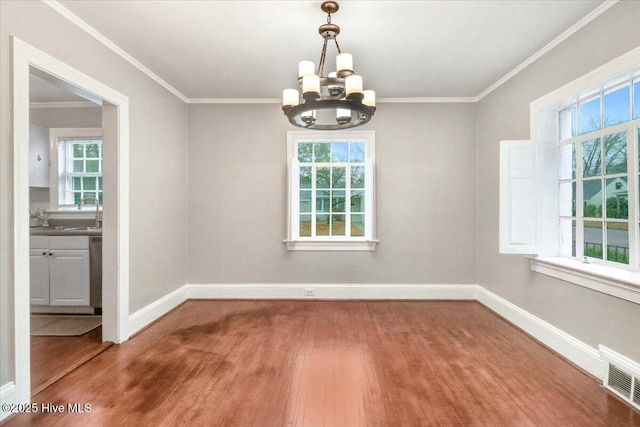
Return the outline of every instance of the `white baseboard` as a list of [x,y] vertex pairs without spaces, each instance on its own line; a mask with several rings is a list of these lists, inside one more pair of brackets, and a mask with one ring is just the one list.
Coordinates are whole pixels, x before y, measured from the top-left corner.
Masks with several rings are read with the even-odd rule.
[[175,308],[187,299],[187,286],[183,286],[143,308],[137,311],[129,316],[129,320],[128,337],[139,331]]
[[[13,381],[0,386],[0,402],[3,408],[5,404],[14,404],[18,403],[16,396],[16,385]],[[12,412],[8,412],[4,410],[0,410],[0,422],[12,414]]]
[[514,324],[539,341],[574,363],[600,380],[604,379],[604,373],[600,351],[597,350],[550,324],[480,286],[477,286],[477,301]]
[[[603,366],[601,352],[495,294],[478,285],[445,284],[423,285],[404,284],[399,285],[380,284],[376,285],[302,284],[187,284],[159,300],[136,312],[129,317],[129,330],[132,335],[170,311],[188,299],[299,299],[320,300],[327,299],[346,300],[350,299],[375,300],[411,299],[420,300],[468,300],[477,301],[523,330],[530,335],[597,378],[602,380],[605,374]],[[313,296],[305,296],[305,290],[313,290]]]
[[[206,284],[208,285],[187,285],[189,299],[320,299],[419,299],[442,300],[476,300],[475,293],[476,285],[405,285],[368,285],[320,284],[228,284],[218,285]],[[305,296],[305,290],[313,290],[313,296]]]

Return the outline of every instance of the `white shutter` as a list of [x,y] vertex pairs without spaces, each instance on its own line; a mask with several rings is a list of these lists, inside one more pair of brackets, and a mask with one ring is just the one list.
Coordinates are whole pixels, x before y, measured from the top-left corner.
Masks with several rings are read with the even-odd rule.
[[500,141],[500,208],[499,231],[499,252],[506,254],[538,254],[541,250],[543,234],[543,187],[542,176],[544,168],[543,161],[543,145],[540,141],[519,140]]
[[300,186],[300,164],[297,158],[290,158],[289,165],[289,203],[290,205],[288,210],[290,215],[289,222],[290,229],[289,232],[289,240],[294,240],[299,238],[299,208],[300,204],[299,200],[300,194],[299,190]]
[[374,210],[374,167],[372,158],[367,158],[365,165],[365,214],[365,238],[370,241],[374,238],[373,234]]

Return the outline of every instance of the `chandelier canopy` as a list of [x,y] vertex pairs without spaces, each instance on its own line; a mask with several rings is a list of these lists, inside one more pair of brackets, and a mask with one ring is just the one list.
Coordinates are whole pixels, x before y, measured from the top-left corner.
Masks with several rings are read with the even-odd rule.
[[[337,37],[340,32],[339,26],[331,23],[331,14],[337,12],[340,6],[334,1],[324,1],[320,7],[327,15],[327,23],[320,26],[318,32],[324,40],[319,64],[316,72],[315,65],[312,61],[303,61],[299,62],[298,83],[302,90],[302,100],[298,89],[284,89],[283,94],[283,104],[282,108],[290,123],[301,128],[321,130],[335,130],[351,128],[362,125],[370,121],[375,112],[375,92],[371,90],[363,90],[363,81],[361,76],[354,73],[352,55],[348,53],[342,53],[337,41]],[[334,40],[338,54],[336,58],[336,70],[325,76],[324,70],[328,41]]]

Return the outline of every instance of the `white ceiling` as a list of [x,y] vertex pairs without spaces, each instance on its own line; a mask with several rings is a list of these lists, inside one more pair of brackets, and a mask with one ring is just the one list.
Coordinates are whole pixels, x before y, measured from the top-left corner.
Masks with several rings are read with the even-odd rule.
[[[332,19],[342,30],[338,40],[342,51],[354,54],[354,70],[363,76],[365,88],[375,89],[379,98],[476,97],[603,4],[602,0],[478,1],[370,1],[342,0]],[[317,1],[84,1],[59,0],[59,4],[80,18],[187,98],[279,98],[284,88],[296,86],[298,61],[308,59],[317,63],[323,43],[316,29],[327,20]],[[330,47],[328,69],[333,69],[335,50]]]

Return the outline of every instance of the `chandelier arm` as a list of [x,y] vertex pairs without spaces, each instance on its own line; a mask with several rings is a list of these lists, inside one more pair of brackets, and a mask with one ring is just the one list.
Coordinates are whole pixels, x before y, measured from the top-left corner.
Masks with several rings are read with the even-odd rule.
[[337,37],[335,37],[334,40],[337,50],[337,51],[339,54],[342,53],[337,40]]
[[326,57],[327,45],[327,38],[325,37],[324,39],[323,46],[319,63],[317,72],[318,76],[323,77],[324,77],[324,66]]

